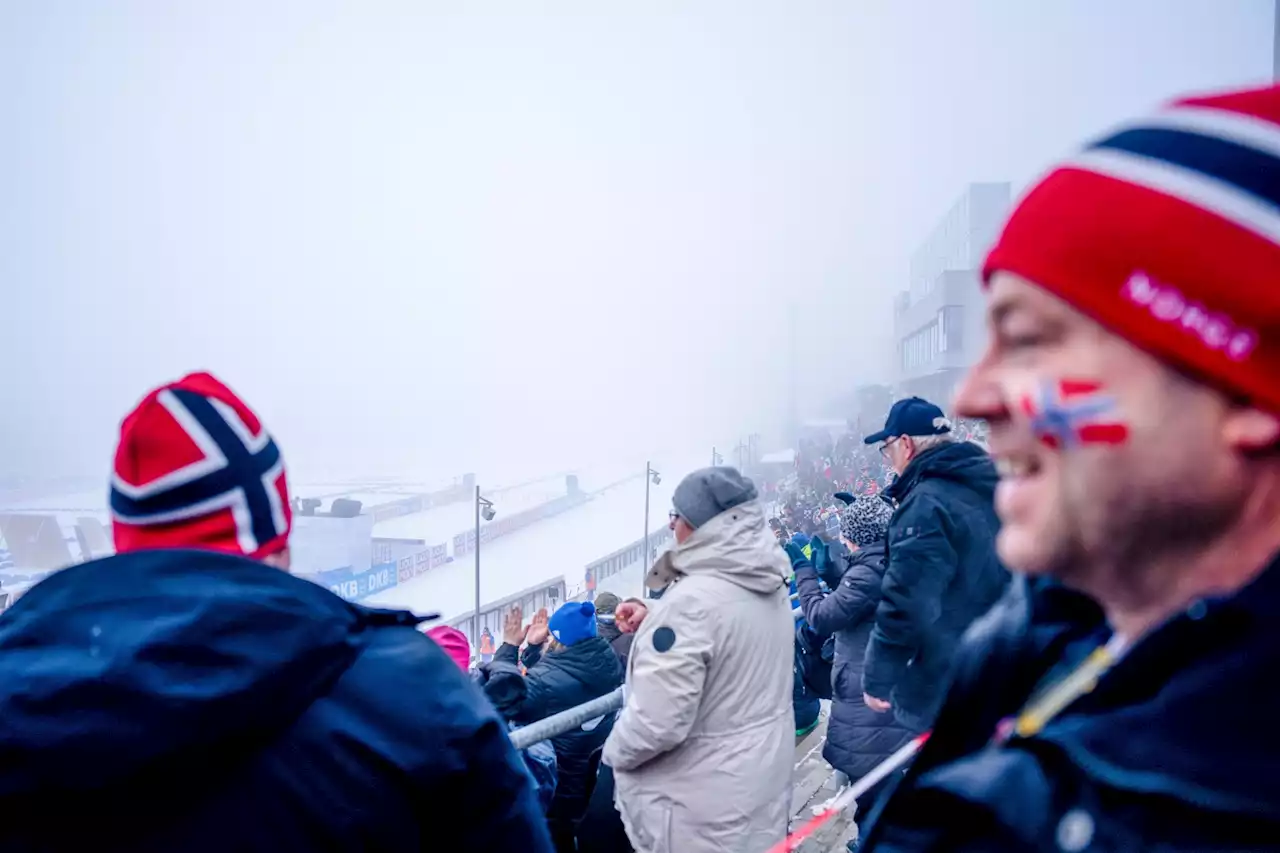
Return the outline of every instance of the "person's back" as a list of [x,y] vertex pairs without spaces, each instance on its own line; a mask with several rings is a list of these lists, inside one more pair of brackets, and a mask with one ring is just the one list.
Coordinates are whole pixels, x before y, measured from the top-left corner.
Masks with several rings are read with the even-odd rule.
[[901,501],[891,525],[890,543],[886,551],[886,562],[891,565],[893,557],[892,539],[894,534],[905,535],[904,528],[933,508],[939,508],[946,524],[945,537],[955,556],[956,569],[950,582],[943,590],[936,625],[941,642],[952,646],[976,618],[986,612],[1001,597],[1008,585],[1010,574],[1001,564],[995,550],[999,521],[994,508],[994,490],[998,479],[992,459],[980,446],[967,442],[949,442],[927,452],[912,463],[890,490],[890,497]]
[[202,851],[419,850],[436,846],[438,835],[464,839],[467,850],[551,849],[530,780],[491,707],[409,613],[368,609],[348,603],[321,586],[289,575],[291,515],[283,459],[269,433],[243,401],[209,374],[193,374],[150,393],[122,423],[110,496],[117,555],[66,569],[40,583],[0,616],[0,810],[0,850]]
[[[664,609],[679,608],[711,623],[709,630],[717,641],[716,654],[709,656],[702,690],[703,700],[690,735],[723,733],[742,727],[757,727],[776,718],[778,706],[790,707],[791,669],[794,622],[788,597],[781,591],[774,596],[745,588],[717,574],[691,574],[668,591]],[[780,646],[786,653],[778,654]]]
[[[522,626],[522,615],[519,607],[508,613],[504,640],[490,665],[485,689],[501,713],[516,723],[529,724],[601,697],[619,688],[624,675],[616,653],[598,631],[592,602],[567,602],[539,627],[537,635]],[[557,759],[557,787],[548,815],[552,837],[558,850],[574,850],[575,823],[584,815],[594,786],[595,760],[613,726],[614,713],[606,713],[552,739]],[[530,643],[523,658],[528,672],[521,674],[517,655],[522,633],[527,631]],[[535,621],[546,616],[543,611]]]
[[865,705],[862,693],[862,680],[866,648],[870,640],[876,607],[881,597],[880,589],[885,569],[883,541],[860,547],[848,556],[848,565],[835,591],[824,596],[818,589],[816,573],[801,553],[793,549],[792,556],[801,584],[801,601],[807,615],[819,630],[832,632],[835,640],[835,659],[831,674],[833,702],[823,747],[823,757],[834,767],[855,780],[867,774],[910,738],[911,733],[896,722],[892,714],[873,711]]
[[[633,644],[628,677],[628,701],[605,747],[604,759],[615,771],[618,805],[637,851],[668,850],[673,842],[685,851],[764,850],[786,836],[795,737],[791,707],[793,620],[787,591],[788,559],[769,532],[753,486],[733,469],[715,468],[693,473],[675,492],[677,547],[663,556],[648,578],[651,588],[671,583],[660,604],[641,622]],[[713,510],[699,509],[685,491],[691,481],[717,494]]]
[[360,608],[311,583],[256,561],[203,551],[155,550],[119,555],[68,569],[37,585],[0,618],[0,708],[6,727],[0,743],[0,809],[9,815],[74,814],[65,821],[11,819],[0,822],[0,850],[207,851],[348,850],[419,850],[433,847],[439,835],[466,833],[468,850],[548,849],[537,806],[499,719],[444,652],[416,629],[411,614]]
[[954,650],[965,630],[998,600],[1008,585],[1009,575],[994,552],[999,525],[992,502],[997,476],[990,457],[974,444],[943,441],[912,458],[887,494],[899,503],[889,526],[883,594],[865,661],[864,692],[877,699],[891,700],[896,717],[916,732],[929,726],[944,695]]

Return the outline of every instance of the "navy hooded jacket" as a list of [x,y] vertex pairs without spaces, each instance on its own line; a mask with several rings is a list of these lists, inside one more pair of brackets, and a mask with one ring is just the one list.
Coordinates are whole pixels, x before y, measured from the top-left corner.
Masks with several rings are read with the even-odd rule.
[[945,694],[952,658],[962,633],[997,601],[1008,586],[1009,574],[998,561],[994,545],[999,523],[992,504],[998,475],[988,454],[975,443],[949,443],[926,451],[911,462],[886,494],[899,504],[889,524],[885,577],[871,638],[866,650],[863,691],[876,698],[891,700],[898,720],[916,732],[929,727]]
[[492,707],[443,651],[413,627],[418,620],[409,613],[373,610],[350,604],[318,585],[248,559],[202,551],[158,550],[115,556],[66,569],[36,586],[0,617],[0,814],[0,850],[191,851],[414,851],[437,848],[443,835],[469,851],[551,850],[533,786]]
[[[501,714],[518,723],[529,724],[610,693],[622,684],[624,673],[614,650],[602,636],[586,638],[552,653],[544,653],[541,646],[527,646],[523,659],[528,673],[520,674],[517,647],[504,642],[489,665],[489,677],[484,689]],[[601,749],[612,728],[614,717],[612,713],[552,739],[557,757],[558,779],[552,814],[566,813],[573,818],[580,817],[587,805],[593,783],[591,755]]]
[[1050,582],[1017,580],[1006,599],[975,625],[958,653],[955,682],[930,737],[910,770],[866,828],[864,848],[869,853],[915,853],[938,850],[966,853],[1021,853],[1060,850],[1126,853],[1144,851],[1237,853],[1280,850],[1280,741],[1274,733],[1280,710],[1280,560],[1234,597],[1200,600],[1136,642],[1095,687],[1051,719],[1039,733],[995,745],[992,736],[1022,709],[1039,686],[1055,681],[1109,636],[1102,611],[1091,599]]

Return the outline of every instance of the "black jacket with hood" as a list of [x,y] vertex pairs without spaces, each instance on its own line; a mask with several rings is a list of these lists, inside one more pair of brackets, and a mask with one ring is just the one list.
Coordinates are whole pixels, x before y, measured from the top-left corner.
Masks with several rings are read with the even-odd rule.
[[411,613],[370,609],[346,602],[321,586],[252,560],[205,551],[155,550],[124,554],[67,568],[40,583],[0,616],[0,718],[0,848],[5,851],[330,851],[417,851],[437,848],[444,835],[467,851],[551,850],[532,782],[489,703],[438,645],[418,631]]
[[1009,583],[1009,574],[996,557],[995,538],[999,527],[993,504],[997,474],[988,453],[974,443],[948,443],[926,451],[914,460],[886,493],[898,505],[889,525],[885,575],[871,639],[866,651],[863,690],[871,696],[892,701],[897,719],[913,731],[929,728],[945,693],[952,659],[962,633],[1000,598]]
[[1036,853],[1040,851],[1238,853],[1280,850],[1280,749],[1274,734],[1280,703],[1280,559],[1261,576],[1234,596],[1198,601],[1138,641],[1098,683],[1034,734],[997,745],[991,742],[1039,686],[1056,680],[1110,636],[1102,611],[1091,599],[1050,582],[1017,580],[1004,600],[973,627],[957,654],[954,684],[928,741],[902,781],[864,829],[867,853],[915,853],[946,850],[956,853]]
[[[501,646],[488,666],[489,674],[485,689],[502,715],[519,724],[531,723],[612,692],[623,683],[623,670],[615,652],[603,637],[596,635],[549,653],[542,653],[542,647],[529,647],[524,657],[527,673],[521,676],[516,647],[506,643]],[[613,726],[614,714],[606,714],[552,740],[557,756],[558,781],[552,812],[576,818],[585,810],[592,786],[592,754],[601,749]]]

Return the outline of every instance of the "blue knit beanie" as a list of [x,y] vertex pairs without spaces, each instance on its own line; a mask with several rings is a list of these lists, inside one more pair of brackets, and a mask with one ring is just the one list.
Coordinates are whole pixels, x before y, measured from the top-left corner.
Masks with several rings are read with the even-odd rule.
[[580,641],[597,636],[596,611],[594,604],[589,602],[569,602],[561,606],[549,619],[548,624],[551,635],[564,646],[571,646]]

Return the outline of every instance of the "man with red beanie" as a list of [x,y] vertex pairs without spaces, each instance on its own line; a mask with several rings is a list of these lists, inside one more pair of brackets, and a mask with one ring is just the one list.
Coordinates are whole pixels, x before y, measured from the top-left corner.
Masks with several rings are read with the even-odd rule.
[[260,419],[228,388],[209,374],[197,373],[153,391],[123,422],[109,494],[118,555],[68,568],[38,584],[0,617],[0,841],[3,850],[194,851],[416,851],[448,846],[484,851],[551,850],[532,784],[493,709],[442,649],[419,631],[414,614],[363,608],[288,573],[291,518],[283,459]]
[[1280,847],[1280,500],[1280,87],[1181,100],[1100,138],[1039,181],[1017,206],[985,266],[990,344],[957,393],[956,412],[990,423],[990,449],[998,464],[999,556],[1021,576],[1009,595],[972,630],[958,656],[954,684],[928,743],[869,828],[864,848],[875,851],[1256,851]]

